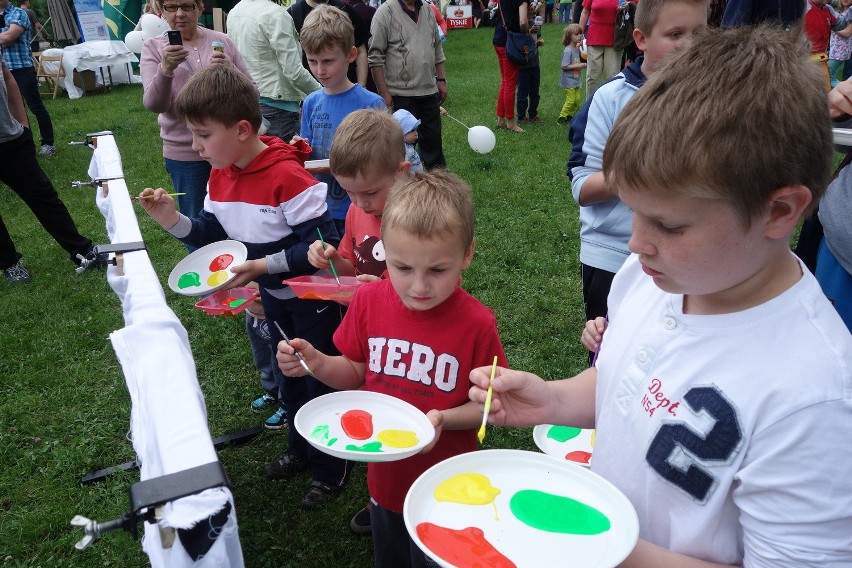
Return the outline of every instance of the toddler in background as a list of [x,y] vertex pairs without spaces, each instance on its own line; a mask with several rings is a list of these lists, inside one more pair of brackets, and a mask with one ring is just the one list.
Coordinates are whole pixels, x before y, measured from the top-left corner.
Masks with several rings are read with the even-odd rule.
[[559,86],[565,90],[565,99],[557,123],[564,124],[570,122],[579,109],[581,104],[580,83],[581,70],[588,65],[581,60],[580,48],[583,38],[583,31],[579,24],[572,23],[567,26],[563,33],[562,43],[564,47],[561,64],[561,72]]
[[394,111],[393,116],[399,124],[403,132],[403,139],[405,147],[405,160],[410,163],[410,173],[423,172],[422,162],[419,155],[416,150],[415,146],[418,140],[418,134],[417,129],[421,122],[407,110],[403,109]]
[[[828,63],[831,87],[835,87],[840,81],[848,79],[852,74],[852,65],[846,64],[852,53],[852,37],[844,37],[840,35],[833,29],[830,34],[829,49],[828,54],[829,58]],[[842,15],[848,16],[847,12],[852,4],[852,0],[837,0],[834,6]]]

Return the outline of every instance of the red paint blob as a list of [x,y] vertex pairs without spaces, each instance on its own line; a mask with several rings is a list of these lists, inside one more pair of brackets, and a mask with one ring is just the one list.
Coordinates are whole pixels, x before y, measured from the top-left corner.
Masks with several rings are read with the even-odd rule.
[[210,264],[209,267],[210,272],[215,272],[223,270],[229,266],[233,262],[234,258],[233,255],[225,253],[227,254],[222,254],[213,259]]
[[515,564],[501,553],[489,542],[485,539],[483,531],[476,527],[470,527],[460,530],[452,529],[425,522],[417,525],[416,529],[418,537],[429,549],[434,554],[447,562],[456,566],[475,568],[516,568]]
[[373,431],[372,415],[365,411],[356,409],[345,412],[341,417],[341,426],[347,436],[356,440],[366,440],[372,437]]
[[582,451],[573,451],[566,454],[565,459],[569,461],[577,462],[582,463],[589,464],[592,454],[588,452]]

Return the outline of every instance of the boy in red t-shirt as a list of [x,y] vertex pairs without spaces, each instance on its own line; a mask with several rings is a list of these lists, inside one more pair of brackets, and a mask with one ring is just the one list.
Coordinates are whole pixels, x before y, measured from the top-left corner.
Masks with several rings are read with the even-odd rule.
[[317,268],[328,269],[330,259],[339,275],[358,276],[363,282],[386,277],[385,257],[381,236],[381,220],[388,192],[395,182],[409,173],[410,163],[406,161],[402,130],[398,122],[387,111],[374,109],[362,109],[350,113],[339,125],[330,149],[329,165],[331,172],[352,201],[345,220],[345,232],[338,249],[317,239],[309,248],[308,261]]
[[299,352],[309,367],[331,387],[346,390],[359,389],[387,394],[402,399],[426,413],[436,430],[435,441],[420,453],[404,460],[368,464],[367,480],[371,498],[371,518],[376,567],[425,566],[426,557],[407,535],[402,515],[403,501],[413,481],[429,467],[448,458],[477,449],[476,431],[482,420],[482,406],[467,400],[469,372],[479,365],[490,365],[494,357],[506,361],[493,312],[459,287],[461,272],[470,265],[474,250],[473,225],[473,202],[469,186],[451,173],[436,170],[398,181],[389,194],[383,212],[381,228],[389,278],[361,286],[334,337],[340,356],[325,355],[301,338],[279,343],[277,357],[281,371],[288,375],[305,373],[294,353]]
[[836,20],[835,14],[828,4],[828,0],[808,0],[806,4],[805,20],[805,31],[811,44],[811,59],[818,64],[825,78],[826,92],[831,89],[827,54],[831,30]]

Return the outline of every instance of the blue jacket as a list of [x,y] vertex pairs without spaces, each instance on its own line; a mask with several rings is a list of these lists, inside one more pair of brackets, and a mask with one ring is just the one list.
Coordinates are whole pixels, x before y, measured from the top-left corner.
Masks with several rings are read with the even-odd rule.
[[[590,175],[602,171],[603,151],[610,132],[617,117],[629,100],[646,81],[641,69],[643,57],[639,57],[636,61],[595,91],[572,121],[569,136],[572,146],[571,154],[567,166],[567,174],[571,182],[573,198],[579,203],[579,196],[584,182]],[[617,197],[607,201],[580,207],[580,260],[584,265],[616,273],[629,254],[627,244],[631,234],[632,216],[629,209]]]

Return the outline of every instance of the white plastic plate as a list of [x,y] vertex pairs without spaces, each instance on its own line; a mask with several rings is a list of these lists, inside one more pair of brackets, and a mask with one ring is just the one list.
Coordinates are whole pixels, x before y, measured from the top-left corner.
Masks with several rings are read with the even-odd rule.
[[229,271],[231,267],[244,263],[247,257],[247,251],[245,245],[239,241],[229,240],[223,240],[205,246],[194,251],[179,262],[171,272],[168,279],[168,286],[176,293],[189,296],[196,296],[214,292],[225,287],[237,275]]
[[[365,462],[383,462],[399,460],[414,455],[434,439],[434,428],[425,414],[410,404],[392,396],[366,391],[343,391],[320,396],[306,403],[296,414],[294,424],[298,432],[312,445],[322,452],[343,459]],[[353,411],[361,411],[361,417],[368,415],[372,425],[370,436],[354,438],[349,436],[344,428],[348,420],[354,420]]]
[[[541,451],[553,457],[575,463],[585,467],[590,467],[591,460],[590,456],[593,452],[595,433],[594,429],[579,429],[547,424],[535,426],[533,433],[534,442]],[[589,456],[588,460],[584,459]]]
[[[403,516],[409,535],[425,553],[445,568],[460,568],[478,563],[484,566],[511,566],[537,568],[552,566],[563,568],[612,568],[625,559],[637,542],[639,530],[637,515],[629,500],[614,486],[590,470],[540,453],[517,450],[482,450],[456,456],[433,466],[421,475],[410,488],[404,503]],[[418,525],[429,523],[458,531],[468,529],[467,533],[485,541],[509,562],[485,556],[485,547],[472,547],[452,538],[438,539],[434,542],[456,552],[467,547],[469,562],[443,558],[418,536]],[[436,500],[436,490],[439,485],[457,480],[462,474],[480,474],[487,480],[487,487],[477,486],[475,491],[461,492],[466,495],[493,495],[495,487],[499,492],[490,503],[475,505]],[[601,530],[599,521],[596,532],[577,534],[588,517],[577,515],[560,516],[566,497],[596,510],[597,520],[602,514],[608,521],[608,528]],[[532,491],[555,497],[539,510],[533,522],[523,522],[516,516],[514,504]],[[546,530],[540,525],[553,524],[554,520],[569,532]]]

